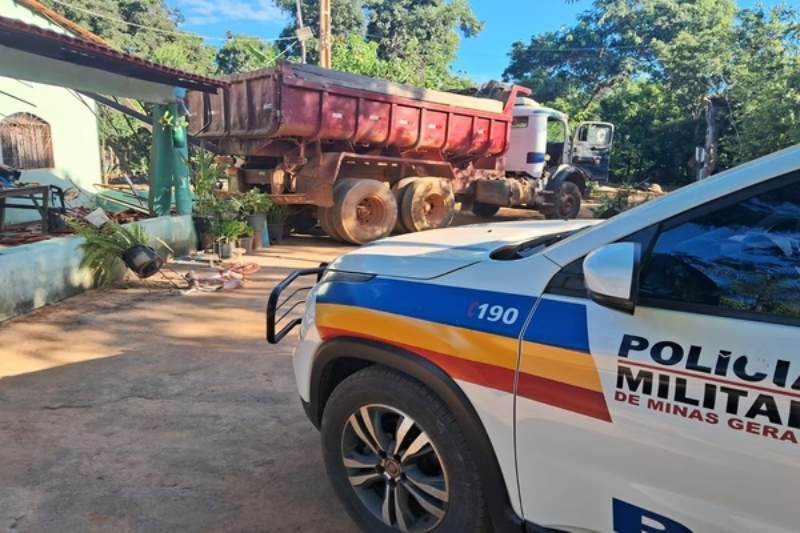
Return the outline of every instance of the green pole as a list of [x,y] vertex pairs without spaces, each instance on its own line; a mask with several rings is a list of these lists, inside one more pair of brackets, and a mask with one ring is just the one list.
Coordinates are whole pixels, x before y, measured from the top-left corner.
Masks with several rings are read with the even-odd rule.
[[[187,131],[185,126],[172,127],[172,161],[176,211],[178,215],[191,214],[193,206],[189,175]],[[185,117],[185,105],[180,101],[170,105],[170,111],[175,118],[176,124],[183,124]],[[179,88],[175,93],[180,99],[185,94],[185,90]]]
[[172,137],[169,133],[168,128],[162,124],[161,119],[168,107],[163,104],[158,104],[154,107],[150,169],[149,209],[152,215],[160,216],[169,214],[171,205],[171,190],[173,167],[173,158]]

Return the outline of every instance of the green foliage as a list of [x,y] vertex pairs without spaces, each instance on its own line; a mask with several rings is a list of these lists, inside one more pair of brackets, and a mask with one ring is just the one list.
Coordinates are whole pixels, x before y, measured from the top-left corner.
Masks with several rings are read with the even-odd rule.
[[86,240],[81,245],[84,255],[80,266],[91,271],[98,286],[105,287],[112,285],[124,268],[124,264],[121,259],[124,252],[135,245],[148,245],[150,239],[142,227],[137,224],[125,227],[113,221],[108,222],[99,228],[73,220],[68,220],[68,224],[80,235]]
[[600,199],[599,206],[593,209],[593,213],[596,218],[606,219],[616,215],[630,208],[630,201],[631,190],[626,188],[618,189],[614,196],[602,196]]
[[287,206],[282,204],[272,203],[271,207],[267,213],[267,224],[280,224],[284,223],[288,216],[288,210]]
[[241,203],[241,207],[242,213],[247,215],[256,214],[265,214],[269,212],[273,205],[268,196],[257,189],[253,188],[239,196],[239,200]]
[[248,236],[248,231],[252,236],[252,229],[245,221],[237,219],[223,221],[220,228],[220,233],[219,235],[221,239],[228,242],[232,242],[244,236]]
[[[356,0],[333,0],[332,5],[332,65],[333,69],[432,88],[463,88],[469,85],[468,79],[452,74],[450,67],[456,56],[460,38],[477,36],[483,25],[475,16],[466,0],[364,0],[363,5]],[[312,28],[315,36],[319,37],[319,20],[318,1],[303,0],[303,22]],[[279,0],[278,4],[290,15],[291,22],[281,35],[292,36],[296,28],[295,0]],[[316,62],[318,41],[314,39],[307,42],[309,62]],[[290,53],[296,57],[299,53],[299,47],[294,47]]]
[[[381,59],[378,53],[378,42],[368,41],[358,35],[352,34],[335,40],[332,47],[332,67],[337,70],[434,89],[461,88],[470,85],[468,81],[453,75],[442,58],[436,59],[419,52],[405,59],[397,57],[388,59]],[[409,49],[418,49],[419,45],[415,41],[409,44]]]
[[572,120],[602,119],[616,123],[617,129],[612,162],[612,179],[649,180],[678,184],[692,180],[694,147],[702,144],[705,127],[704,106],[707,98],[714,98],[730,104],[730,108],[720,114],[720,165],[726,168],[800,141],[800,123],[797,119],[800,106],[800,38],[797,12],[785,7],[738,10],[733,0],[595,0],[591,9],[580,15],[575,25],[533,36],[529,43],[514,42],[504,77],[533,88],[536,99],[569,113]]
[[225,168],[216,162],[214,154],[201,148],[193,150],[193,154],[190,159],[191,179],[195,195],[195,209],[200,216],[208,216],[213,212],[215,200],[213,193],[217,187],[217,183],[225,177]]
[[279,53],[278,49],[272,44],[263,42],[257,38],[235,34],[229,31],[226,35],[226,42],[216,51],[215,60],[218,74],[230,74],[238,72],[245,72],[257,70],[273,66]]

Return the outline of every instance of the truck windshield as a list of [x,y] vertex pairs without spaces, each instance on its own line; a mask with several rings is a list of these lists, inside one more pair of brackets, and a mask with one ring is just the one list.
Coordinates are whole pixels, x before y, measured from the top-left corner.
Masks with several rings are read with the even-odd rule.
[[490,254],[490,259],[505,261],[522,259],[531,256],[564,239],[589,227],[589,225],[575,230],[564,231],[540,236],[530,240],[515,244],[503,246],[494,251]]

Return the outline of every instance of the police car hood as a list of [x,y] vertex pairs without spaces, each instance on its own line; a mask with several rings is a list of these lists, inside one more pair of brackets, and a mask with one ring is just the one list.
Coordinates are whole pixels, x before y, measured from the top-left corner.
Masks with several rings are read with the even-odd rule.
[[592,220],[548,221],[535,220],[471,225],[406,234],[373,242],[340,257],[331,263],[329,270],[381,275],[402,278],[431,279],[482,261],[490,260],[490,254],[498,249],[549,235],[576,230],[600,222]]

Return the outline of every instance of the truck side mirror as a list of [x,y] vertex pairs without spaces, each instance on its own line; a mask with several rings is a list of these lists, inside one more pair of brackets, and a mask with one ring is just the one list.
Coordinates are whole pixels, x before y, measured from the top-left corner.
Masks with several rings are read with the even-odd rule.
[[593,251],[586,256],[583,263],[583,270],[586,287],[590,298],[598,304],[627,313],[633,314],[638,298],[638,285],[641,256],[641,247],[639,243],[624,242],[605,245]]

